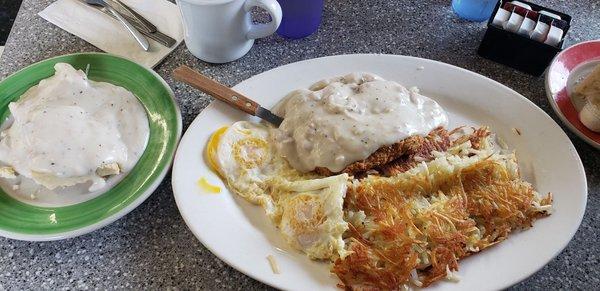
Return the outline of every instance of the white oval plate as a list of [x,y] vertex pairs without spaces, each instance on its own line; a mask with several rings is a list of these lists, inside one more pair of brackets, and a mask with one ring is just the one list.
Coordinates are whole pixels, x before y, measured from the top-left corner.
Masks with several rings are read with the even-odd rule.
[[[265,107],[272,106],[291,90],[306,87],[320,79],[356,71],[371,72],[409,87],[418,86],[423,94],[435,98],[450,113],[450,126],[469,125],[488,125],[512,148],[516,149],[524,177],[542,193],[553,192],[555,213],[536,222],[531,230],[515,233],[504,242],[477,255],[467,258],[461,262],[459,274],[462,279],[458,283],[442,282],[432,285],[431,290],[467,290],[502,289],[523,280],[545,265],[567,245],[579,226],[586,206],[587,186],[584,170],[577,152],[564,132],[548,115],[520,94],[488,78],[448,64],[413,57],[386,55],[345,55],[308,60],[283,66],[255,76],[237,85],[234,89],[253,98]],[[186,223],[199,240],[212,252],[224,261],[245,274],[274,287],[293,290],[337,290],[338,279],[329,272],[329,264],[309,260],[305,255],[288,247],[260,208],[229,192],[221,180],[210,170],[204,157],[205,146],[211,134],[219,128],[239,120],[256,120],[219,102],[212,102],[193,122],[182,139],[175,158],[172,181],[176,202]],[[223,190],[218,194],[206,193],[195,183],[202,176]],[[282,274],[273,274],[266,257],[273,254]],[[516,128],[522,133],[518,136],[512,128]]]

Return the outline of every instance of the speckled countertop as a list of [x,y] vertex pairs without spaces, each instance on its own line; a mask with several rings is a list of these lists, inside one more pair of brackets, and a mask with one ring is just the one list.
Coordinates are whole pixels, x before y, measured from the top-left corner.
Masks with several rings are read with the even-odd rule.
[[[131,213],[114,223],[90,234],[58,242],[32,243],[0,238],[0,289],[166,289],[265,289],[269,288],[229,267],[204,248],[188,229],[179,214],[172,194],[169,175],[150,198]],[[185,129],[211,99],[173,81],[169,73],[178,65],[187,64],[228,85],[233,85],[256,74],[284,64],[322,56],[352,53],[381,53],[416,56],[445,62],[477,72],[509,86],[536,103],[560,124],[546,99],[543,78],[532,77],[476,56],[476,50],[485,30],[485,25],[459,20],[452,12],[448,0],[403,1],[379,0],[331,0],[326,3],[323,23],[318,33],[305,39],[292,41],[273,36],[257,41],[253,49],[243,59],[224,65],[209,65],[193,57],[183,45],[156,67],[157,72],[171,85],[182,110]],[[563,127],[571,138],[586,168],[589,191],[587,210],[581,226],[573,240],[561,254],[533,276],[512,288],[519,289],[597,289],[600,284],[600,152],[577,138]],[[52,0],[25,0],[20,11],[0,61],[0,79],[29,64],[54,56],[75,52],[96,51],[94,47],[54,26],[37,16]],[[566,45],[600,38],[600,2],[596,0],[566,1],[556,0],[538,1],[553,9],[566,12],[575,18]]]

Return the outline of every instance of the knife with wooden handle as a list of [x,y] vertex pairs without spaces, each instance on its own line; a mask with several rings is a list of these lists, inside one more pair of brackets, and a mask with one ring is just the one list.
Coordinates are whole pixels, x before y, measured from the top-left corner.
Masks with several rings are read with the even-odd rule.
[[173,71],[173,75],[176,80],[183,82],[196,88],[203,92],[212,96],[222,101],[235,108],[262,119],[278,127],[281,123],[284,120],[258,104],[258,103],[226,86],[219,83],[188,67],[184,65],[177,68]]

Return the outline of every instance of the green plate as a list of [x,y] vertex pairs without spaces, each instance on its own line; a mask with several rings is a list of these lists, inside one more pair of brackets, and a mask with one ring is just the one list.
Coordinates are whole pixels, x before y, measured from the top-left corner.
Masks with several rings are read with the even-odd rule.
[[79,53],[51,58],[29,66],[19,71],[0,82],[0,120],[4,121],[9,115],[8,104],[16,100],[28,89],[54,74],[54,65],[60,62],[69,63],[75,68],[85,70],[89,64],[89,79],[111,83],[125,88],[135,94],[146,109],[149,120],[150,133],[147,147],[136,165],[124,179],[111,189],[98,197],[78,204],[62,207],[40,207],[26,204],[16,200],[0,189],[0,235],[15,239],[36,241],[41,240],[56,240],[81,235],[105,226],[123,216],[139,205],[157,188],[171,165],[182,128],[181,115],[173,96],[173,92],[162,78],[153,71],[124,58],[102,53]]

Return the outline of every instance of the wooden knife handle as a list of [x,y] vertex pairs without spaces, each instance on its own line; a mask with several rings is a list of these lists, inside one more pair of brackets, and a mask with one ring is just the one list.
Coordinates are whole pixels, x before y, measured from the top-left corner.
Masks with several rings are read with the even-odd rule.
[[183,65],[173,70],[173,75],[176,80],[180,81],[192,86],[209,95],[249,114],[254,115],[259,106],[259,104],[252,100],[226,86],[219,83],[192,69],[184,65]]

